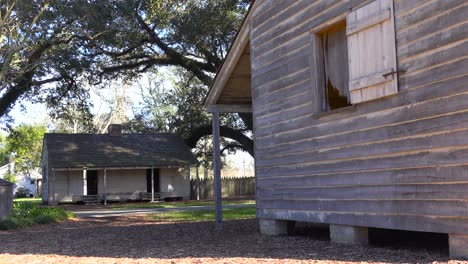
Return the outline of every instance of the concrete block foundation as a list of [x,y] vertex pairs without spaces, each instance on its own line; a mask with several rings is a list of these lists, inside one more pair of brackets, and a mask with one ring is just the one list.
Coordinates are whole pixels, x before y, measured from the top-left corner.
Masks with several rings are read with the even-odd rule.
[[332,242],[337,243],[351,243],[355,244],[368,245],[369,241],[368,236],[368,228],[364,227],[349,226],[343,225],[330,225],[330,237]]
[[264,219],[260,219],[260,233],[262,234],[276,236],[283,235],[287,235],[288,233],[288,221],[282,220]]

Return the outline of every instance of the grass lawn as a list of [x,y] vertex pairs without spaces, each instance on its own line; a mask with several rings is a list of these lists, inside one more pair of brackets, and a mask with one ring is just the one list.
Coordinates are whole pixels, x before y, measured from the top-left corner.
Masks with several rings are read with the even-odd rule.
[[[163,212],[151,214],[149,216],[151,219],[156,220],[176,222],[181,221],[204,221],[215,220],[215,212],[212,210],[196,210],[192,211],[187,211],[167,212]],[[256,208],[251,208],[233,208],[223,209],[223,219],[226,220],[243,219],[256,218]]]
[[42,198],[15,198],[14,201],[14,203],[23,202],[27,202],[35,204],[40,204],[42,202]]
[[31,226],[37,224],[47,224],[68,219],[74,215],[70,212],[60,207],[46,207],[40,205],[42,199],[38,198],[21,198],[19,199],[14,199],[13,208],[9,216],[5,219],[0,221],[0,230],[17,229]]
[[[161,208],[178,208],[182,207],[203,206],[209,206],[214,205],[214,201],[187,201],[185,202],[175,202],[153,203],[130,204],[112,205],[108,207],[111,209],[119,210],[126,209],[138,209]],[[235,205],[248,204],[255,205],[255,200],[243,200],[239,201],[235,201],[223,202],[223,205]]]

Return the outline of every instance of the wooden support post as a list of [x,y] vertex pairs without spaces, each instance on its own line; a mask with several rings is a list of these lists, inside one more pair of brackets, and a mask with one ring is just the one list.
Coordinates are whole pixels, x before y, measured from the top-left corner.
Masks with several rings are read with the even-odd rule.
[[67,196],[70,197],[70,168],[68,168],[67,173]]
[[56,175],[54,167],[52,170],[53,178],[53,184],[52,184],[53,186],[52,191],[53,189],[52,196],[53,205],[57,205],[56,200]]
[[151,171],[151,202],[155,202],[154,197],[154,190],[155,192],[154,187],[154,166],[152,166]]
[[215,210],[216,230],[222,230],[223,226],[222,213],[222,200],[221,177],[221,170],[220,147],[220,133],[219,112],[213,112],[213,124],[212,122],[213,128],[213,158],[214,180],[215,202]]
[[104,200],[104,205],[107,205],[107,189],[106,191],[107,187],[107,168],[104,169],[103,181],[103,185],[104,197],[103,196]]
[[197,200],[200,200],[200,184],[199,171],[199,167],[197,164],[196,171],[196,194]]
[[85,167],[83,170],[83,195],[87,195],[87,170]]

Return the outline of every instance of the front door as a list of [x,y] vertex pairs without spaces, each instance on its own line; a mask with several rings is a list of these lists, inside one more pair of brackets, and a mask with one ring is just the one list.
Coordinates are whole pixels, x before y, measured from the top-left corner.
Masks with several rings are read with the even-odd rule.
[[[154,169],[154,192],[160,192],[159,177],[159,169]],[[147,192],[150,193],[152,192],[151,183],[151,169],[147,169],[146,174],[147,188]]]
[[98,175],[96,170],[88,170],[86,179],[87,181],[87,195],[97,195],[98,193]]

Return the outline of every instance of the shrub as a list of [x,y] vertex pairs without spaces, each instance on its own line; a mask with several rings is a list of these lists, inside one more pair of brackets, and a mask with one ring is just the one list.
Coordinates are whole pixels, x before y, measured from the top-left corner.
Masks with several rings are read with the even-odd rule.
[[57,222],[57,219],[54,217],[50,215],[39,215],[33,219],[34,223],[41,224],[48,224],[52,223]]
[[4,230],[15,229],[17,228],[16,222],[13,220],[9,218],[8,218],[4,220],[0,220],[0,230]]
[[31,194],[29,189],[23,187],[19,187],[15,193],[15,197],[18,198],[23,198],[30,197]]
[[0,221],[0,229],[16,229],[28,227],[34,224],[47,224],[65,220],[73,216],[70,212],[62,208],[58,207],[45,207],[41,206],[37,203],[28,201],[14,201],[13,209],[10,215],[6,220]]

